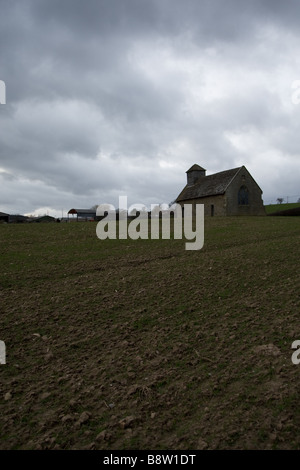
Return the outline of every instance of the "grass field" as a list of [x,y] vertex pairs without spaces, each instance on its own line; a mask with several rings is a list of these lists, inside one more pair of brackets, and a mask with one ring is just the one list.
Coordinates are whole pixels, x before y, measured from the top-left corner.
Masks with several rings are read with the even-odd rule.
[[296,217],[253,217],[249,218],[212,218],[205,221],[205,244],[201,251],[185,251],[183,240],[99,240],[96,236],[96,223],[0,225],[1,272],[0,277],[0,340],[5,341],[7,354],[5,365],[0,365],[0,449],[167,449],[172,450],[205,449],[300,449],[299,365],[292,364],[292,342],[300,338],[300,295],[299,291],[300,219]]
[[299,207],[300,207],[300,203],[283,203],[281,204],[270,204],[265,206],[266,214],[270,214],[275,212],[287,210],[292,209]]

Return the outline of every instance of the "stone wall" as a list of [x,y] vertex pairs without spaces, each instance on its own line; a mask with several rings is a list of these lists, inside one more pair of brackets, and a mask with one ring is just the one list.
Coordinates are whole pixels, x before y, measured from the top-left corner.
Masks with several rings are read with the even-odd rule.
[[[179,204],[183,207],[184,204],[193,204],[193,214],[195,214],[195,207],[196,203],[200,204],[204,204],[204,212],[205,216],[225,216],[227,215],[226,210],[226,200],[224,195],[220,195],[218,196],[212,196],[206,197],[196,200],[187,200],[179,202]],[[213,205],[213,209],[212,208]],[[213,214],[212,213],[213,210]]]
[[[266,215],[262,200],[261,191],[259,187],[253,178],[250,174],[245,167],[242,167],[238,174],[237,174],[228,188],[226,192],[226,199],[227,215]],[[239,190],[242,186],[246,187],[248,191],[248,204],[239,204],[239,197],[238,199]]]

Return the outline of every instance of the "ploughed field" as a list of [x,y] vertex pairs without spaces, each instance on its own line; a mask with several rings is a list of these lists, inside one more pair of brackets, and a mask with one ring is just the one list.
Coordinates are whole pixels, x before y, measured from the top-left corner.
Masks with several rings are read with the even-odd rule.
[[204,248],[198,251],[186,251],[184,240],[99,240],[96,235],[96,223],[80,223],[0,225],[1,270],[0,275],[0,340],[6,344],[6,364],[0,365],[0,449],[167,449],[171,450],[208,449],[300,449],[300,399],[300,366],[292,362],[292,343],[300,338],[300,295],[299,291],[300,217],[251,217],[245,218],[206,218]]

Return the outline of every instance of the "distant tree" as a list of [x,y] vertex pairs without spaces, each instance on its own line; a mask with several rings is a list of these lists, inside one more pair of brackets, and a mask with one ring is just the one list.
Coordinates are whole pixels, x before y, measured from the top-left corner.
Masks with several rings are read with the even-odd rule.
[[277,198],[277,203],[282,204],[284,200],[283,198]]
[[299,197],[297,202],[300,203],[300,199]]

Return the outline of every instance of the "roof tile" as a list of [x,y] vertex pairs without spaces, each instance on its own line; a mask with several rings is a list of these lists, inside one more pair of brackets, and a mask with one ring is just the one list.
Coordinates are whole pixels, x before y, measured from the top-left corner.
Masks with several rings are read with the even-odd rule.
[[184,200],[195,199],[203,197],[223,194],[226,190],[231,181],[238,172],[241,167],[238,168],[227,170],[203,177],[200,177],[195,184],[191,185],[186,185],[182,191],[177,198],[177,202]]

